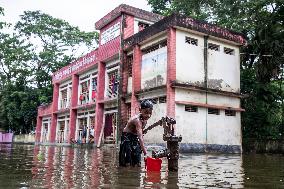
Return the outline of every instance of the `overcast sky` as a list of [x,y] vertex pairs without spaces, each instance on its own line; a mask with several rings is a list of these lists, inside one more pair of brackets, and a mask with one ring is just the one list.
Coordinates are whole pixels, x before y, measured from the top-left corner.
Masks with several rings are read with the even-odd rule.
[[109,12],[121,4],[126,4],[149,11],[151,11],[151,7],[148,5],[146,0],[0,0],[0,6],[4,8],[5,17],[5,21],[9,21],[10,23],[14,23],[19,20],[19,15],[23,14],[24,11],[29,10],[40,10],[45,13],[49,14],[54,17],[63,19],[70,23],[71,25],[75,26],[79,26],[80,29],[84,31],[94,31],[94,25],[96,21],[97,21]]

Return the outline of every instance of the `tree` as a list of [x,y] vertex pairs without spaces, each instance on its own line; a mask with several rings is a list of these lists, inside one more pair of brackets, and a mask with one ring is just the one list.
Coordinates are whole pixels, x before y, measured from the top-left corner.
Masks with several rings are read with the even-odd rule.
[[33,59],[29,62],[29,66],[33,74],[32,81],[33,85],[37,86],[40,92],[40,98],[42,102],[46,103],[51,101],[52,93],[51,74],[60,68],[65,66],[74,60],[78,54],[77,50],[82,46],[88,47],[88,51],[94,48],[94,44],[98,41],[98,32],[86,32],[80,31],[78,27],[74,27],[65,21],[46,14],[39,11],[25,11],[23,16],[21,14],[21,20],[15,24],[15,30],[22,36],[20,37],[28,41],[33,41]]
[[188,1],[180,0],[147,0],[152,7],[154,12],[167,15],[173,12],[177,12],[194,18],[206,20],[210,22],[238,32],[242,33],[248,37],[248,45],[242,48],[241,71],[241,93],[250,95],[242,100],[242,105],[246,110],[242,117],[243,132],[245,137],[268,138],[266,137],[278,138],[284,135],[284,124],[283,117],[284,111],[283,98],[283,76],[284,28],[283,24],[284,16],[284,3],[280,0],[242,0],[238,1],[232,0],[220,0],[200,1],[192,0]]
[[[52,96],[51,73],[68,64],[79,55],[77,49],[82,46],[86,47],[83,53],[92,49],[98,39],[98,32],[83,32],[64,21],[38,11],[25,11],[21,18],[15,26],[13,33],[5,33],[3,28],[11,27],[11,24],[0,21],[0,127],[7,130],[11,129],[17,133],[27,133],[35,128],[37,112],[37,108],[40,104],[51,102]],[[4,16],[4,10],[0,6],[0,15]]]

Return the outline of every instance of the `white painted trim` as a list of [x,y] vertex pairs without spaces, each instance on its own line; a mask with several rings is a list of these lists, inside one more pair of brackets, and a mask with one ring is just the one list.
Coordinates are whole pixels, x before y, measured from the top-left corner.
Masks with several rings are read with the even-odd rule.
[[108,110],[110,111],[106,111],[105,110],[104,115],[107,114],[117,113],[119,111],[117,110]]
[[109,73],[116,70],[119,70],[119,65],[118,65],[114,67],[106,70],[106,73]]
[[161,42],[166,39],[167,39],[167,36],[159,36],[159,37],[153,40],[152,40],[149,42],[142,45],[141,46],[140,50],[141,49],[142,50],[146,49],[146,48],[151,46],[155,44],[157,44]]
[[96,72],[98,72],[98,69],[96,68],[94,69],[92,69],[86,72],[81,74],[80,76],[79,74],[79,82],[80,80],[80,79],[87,76],[87,75],[91,75]]
[[127,51],[127,56],[135,54],[134,53],[134,51],[132,50],[128,52]]
[[[66,88],[68,85],[72,85],[72,80],[68,80],[66,81],[65,81],[59,84],[59,90],[62,86],[67,85]],[[64,88],[65,88],[65,87],[64,86]]]
[[118,64],[119,64],[120,60],[119,62],[119,59],[115,59],[113,60],[112,60],[108,62],[105,63],[105,65],[106,69],[113,66],[113,65]]

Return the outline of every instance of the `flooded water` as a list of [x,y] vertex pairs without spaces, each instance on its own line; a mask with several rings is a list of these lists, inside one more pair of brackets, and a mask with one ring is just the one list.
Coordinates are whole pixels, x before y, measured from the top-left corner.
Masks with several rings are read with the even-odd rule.
[[78,148],[66,147],[44,146],[0,144],[0,188],[105,188],[121,188],[125,189],[130,188],[270,188],[284,188],[284,155],[236,155],[192,154],[181,154],[179,161],[179,171],[176,173],[167,171],[167,160],[163,159],[162,169],[161,172],[146,172],[143,163],[141,168],[122,168],[118,167],[118,156],[117,149],[113,148]]

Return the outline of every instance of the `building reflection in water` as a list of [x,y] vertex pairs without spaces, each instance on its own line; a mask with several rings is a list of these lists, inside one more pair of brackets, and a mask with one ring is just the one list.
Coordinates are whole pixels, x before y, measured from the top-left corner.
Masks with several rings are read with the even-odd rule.
[[244,179],[243,181],[244,171],[242,165],[242,159],[241,155],[213,155],[203,154],[201,155],[184,155],[181,159],[181,165],[179,165],[179,178],[178,182],[180,187],[201,188],[207,187],[228,188],[243,188]]
[[167,159],[163,159],[162,169],[161,172],[147,172],[144,167],[144,162],[141,168],[124,168],[118,167],[117,152],[116,148],[106,148],[100,149],[96,148],[90,149],[84,147],[80,148],[49,146],[35,146],[34,151],[34,156],[32,172],[33,176],[33,181],[29,184],[34,187],[55,188],[145,188],[203,188],[208,187],[231,188],[243,188],[243,175],[242,160],[241,156],[235,155],[210,155],[182,154],[179,163],[179,172],[167,172]]

